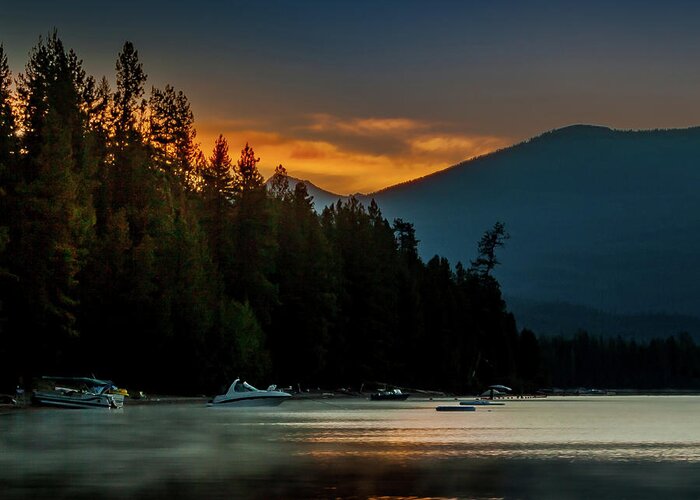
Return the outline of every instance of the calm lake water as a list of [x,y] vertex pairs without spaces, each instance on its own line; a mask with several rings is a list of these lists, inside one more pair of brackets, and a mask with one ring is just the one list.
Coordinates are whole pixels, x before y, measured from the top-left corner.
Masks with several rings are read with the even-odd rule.
[[269,409],[223,409],[191,404],[127,406],[119,411],[34,409],[0,414],[0,497],[101,498],[612,498],[700,498],[700,396],[628,397],[607,396],[508,401],[505,406],[479,407],[476,412],[435,412],[436,404],[457,404],[453,401],[374,402],[350,399],[294,400]]

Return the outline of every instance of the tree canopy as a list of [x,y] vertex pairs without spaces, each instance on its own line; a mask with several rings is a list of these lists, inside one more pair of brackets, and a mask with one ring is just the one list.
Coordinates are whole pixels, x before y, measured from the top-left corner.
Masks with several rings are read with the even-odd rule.
[[[266,184],[252,146],[246,142],[236,163],[230,158],[228,140],[220,134],[208,156],[196,144],[195,120],[187,97],[170,85],[152,89],[149,99],[144,99],[147,77],[134,45],[126,41],[116,60],[116,89],[86,74],[81,62],[54,31],[33,48],[24,72],[13,83],[4,49],[0,44],[0,341],[0,388],[13,388],[17,380],[48,373],[90,374],[147,390],[188,394],[219,391],[238,376],[296,386],[356,387],[381,381],[407,387],[465,392],[499,381],[528,391],[543,383],[601,383],[605,380],[629,382],[610,371],[620,357],[646,356],[668,383],[697,383],[697,347],[685,336],[643,347],[625,343],[605,344],[581,335],[573,341],[540,339],[528,331],[518,332],[493,273],[498,262],[497,251],[509,239],[502,221],[485,231],[469,269],[436,256],[424,262],[419,255],[419,229],[399,217],[390,223],[373,199],[366,207],[354,197],[317,211],[304,183],[292,185],[281,164]],[[575,372],[557,364],[576,355]],[[595,373],[609,373],[609,379],[595,378]]]

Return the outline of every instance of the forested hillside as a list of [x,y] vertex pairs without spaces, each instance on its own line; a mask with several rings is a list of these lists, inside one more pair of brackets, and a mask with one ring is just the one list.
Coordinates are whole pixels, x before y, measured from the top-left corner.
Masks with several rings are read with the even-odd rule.
[[88,375],[112,379],[123,386],[175,394],[214,393],[239,376],[256,383],[335,388],[385,382],[399,386],[461,392],[503,382],[523,392],[543,385],[620,382],[632,387],[640,381],[633,376],[592,377],[599,365],[576,361],[583,351],[611,361],[609,366],[637,351],[656,364],[617,364],[643,371],[645,387],[656,381],[686,387],[698,387],[698,349],[689,336],[641,347],[633,343],[550,339],[541,343],[532,331],[519,332],[494,277],[498,252],[509,237],[504,224],[492,220],[474,240],[469,263],[451,265],[444,257],[420,258],[414,224],[398,217],[388,221],[373,199],[364,205],[353,197],[317,212],[303,182],[292,186],[282,165],[265,184],[253,146],[240,137],[240,157],[232,154],[225,136],[206,146],[198,145],[188,97],[171,86],[147,89],[147,76],[133,44],[126,42],[116,61],[115,86],[86,74],[81,60],[54,33],[34,47],[22,75],[11,76],[5,51],[0,45],[0,392],[6,392],[38,375]]
[[457,390],[499,378],[512,380],[518,373],[513,357],[520,339],[491,273],[504,229],[496,227],[473,265],[453,271],[446,259],[419,260],[413,226],[401,220],[386,221],[375,202],[365,207],[353,198],[316,213],[303,183],[290,187],[282,165],[266,190],[252,145],[245,144],[237,161],[232,158],[226,138],[220,136],[209,153],[200,153],[188,98],[171,86],[147,89],[147,76],[134,46],[127,42],[116,60],[116,87],[86,74],[81,61],[54,33],[36,45],[14,86],[4,51],[0,51],[0,136],[2,312],[1,375],[5,388],[37,374],[92,374],[150,390],[188,393],[217,390],[238,375],[254,381],[342,386],[383,379],[398,384]]

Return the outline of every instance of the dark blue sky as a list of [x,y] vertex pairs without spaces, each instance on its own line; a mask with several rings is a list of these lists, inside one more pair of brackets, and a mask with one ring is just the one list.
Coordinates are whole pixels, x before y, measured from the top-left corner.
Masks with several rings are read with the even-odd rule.
[[38,37],[56,27],[66,45],[75,49],[92,75],[113,77],[114,62],[124,40],[134,41],[152,85],[172,84],[190,96],[205,152],[219,132],[226,134],[234,150],[249,140],[261,156],[264,174],[281,162],[294,174],[340,192],[375,189],[439,169],[468,157],[530,137],[542,131],[574,123],[592,123],[621,128],[683,127],[700,124],[700,2],[627,2],[385,1],[181,2],[5,2],[0,19],[0,40],[6,47],[14,73],[20,71]]

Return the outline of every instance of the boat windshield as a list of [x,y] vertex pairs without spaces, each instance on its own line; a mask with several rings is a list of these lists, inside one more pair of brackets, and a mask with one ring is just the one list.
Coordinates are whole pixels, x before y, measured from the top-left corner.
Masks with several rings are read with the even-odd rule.
[[259,390],[246,382],[244,382],[236,384],[235,389],[234,387],[235,392],[252,392],[257,391]]

